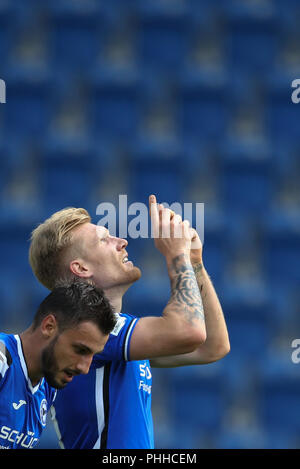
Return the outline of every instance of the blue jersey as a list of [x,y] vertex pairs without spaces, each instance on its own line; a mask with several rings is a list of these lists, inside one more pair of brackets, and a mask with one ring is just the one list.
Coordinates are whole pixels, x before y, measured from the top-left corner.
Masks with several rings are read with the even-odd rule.
[[56,390],[48,385],[44,378],[34,387],[33,387],[29,378],[26,364],[23,353],[21,341],[19,335],[8,335],[0,332],[0,445],[0,449],[23,449],[35,447],[46,424],[46,415],[55,398]]
[[129,350],[131,336],[138,319],[126,314],[119,314],[117,323],[108,340],[102,353],[95,356],[90,370],[87,375],[75,376],[66,388],[58,391],[56,399],[51,411],[61,447],[68,449],[150,449],[154,447],[153,428],[151,409],[151,395],[152,379],[149,360],[130,361]]

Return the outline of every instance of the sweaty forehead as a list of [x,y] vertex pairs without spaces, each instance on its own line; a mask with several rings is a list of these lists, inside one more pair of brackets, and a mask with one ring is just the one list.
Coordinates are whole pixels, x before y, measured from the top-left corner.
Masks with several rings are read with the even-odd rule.
[[98,243],[100,239],[108,235],[108,231],[107,228],[90,223],[85,223],[78,228],[74,233],[74,239],[79,241],[82,247],[88,247]]
[[98,238],[102,238],[107,236],[108,234],[109,236],[109,230],[106,228],[102,226],[96,225],[98,226],[94,225],[96,228],[96,234]]
[[73,238],[75,242],[79,242],[79,243],[82,247],[84,246],[88,246],[94,243],[98,240],[97,232],[96,227],[97,229],[97,226],[91,223],[85,223],[75,229],[73,233]]

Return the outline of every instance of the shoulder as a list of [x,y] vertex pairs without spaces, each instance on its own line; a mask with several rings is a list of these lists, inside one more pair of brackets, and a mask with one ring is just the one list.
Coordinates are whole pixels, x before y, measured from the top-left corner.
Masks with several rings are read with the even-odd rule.
[[120,317],[126,318],[127,321],[132,321],[133,319],[137,319],[137,316],[132,315],[127,313],[120,313],[116,315]]
[[13,360],[11,351],[8,349],[10,348],[11,336],[6,334],[1,333],[0,336],[0,378],[4,376],[6,372],[11,365]]
[[116,313],[117,322],[113,330],[110,334],[107,342],[104,349],[100,354],[96,354],[93,361],[92,367],[97,368],[102,366],[109,361],[128,361],[128,351],[129,345],[131,338],[132,332],[138,319],[134,316],[122,313],[118,314]]
[[1,333],[0,334],[0,361],[6,361],[9,366],[11,365],[12,361],[12,351],[11,353],[12,345],[12,340],[14,340],[12,336],[7,334]]
[[124,332],[126,331],[133,322],[136,322],[137,318],[131,315],[123,313],[119,313],[121,314],[116,314],[116,317],[117,321],[115,326],[111,333],[112,336],[118,336],[119,334],[122,330],[123,328]]

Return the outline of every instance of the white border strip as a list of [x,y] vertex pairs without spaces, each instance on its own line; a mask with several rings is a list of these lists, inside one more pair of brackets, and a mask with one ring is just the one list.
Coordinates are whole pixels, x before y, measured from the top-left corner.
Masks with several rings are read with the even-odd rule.
[[61,433],[59,427],[58,422],[56,418],[56,414],[55,407],[52,405],[50,408],[50,414],[58,440],[59,445],[61,449],[65,449],[64,442],[63,444]]
[[96,369],[95,390],[95,400],[97,420],[98,432],[98,438],[93,448],[94,449],[100,449],[100,443],[102,434],[105,424],[104,406],[103,395],[103,388],[104,370],[104,366]]
[[33,395],[37,390],[38,390],[41,383],[42,383],[42,379],[35,387],[33,387],[28,375],[28,372],[26,362],[23,353],[21,341],[19,335],[14,335],[15,338],[17,343],[18,354],[20,359],[22,369],[25,377],[27,381],[28,385],[29,388]]
[[138,319],[139,318],[135,318],[132,322],[127,332],[124,349],[124,357],[125,361],[128,361],[129,359],[128,349],[130,337],[131,337],[131,333],[135,324]]

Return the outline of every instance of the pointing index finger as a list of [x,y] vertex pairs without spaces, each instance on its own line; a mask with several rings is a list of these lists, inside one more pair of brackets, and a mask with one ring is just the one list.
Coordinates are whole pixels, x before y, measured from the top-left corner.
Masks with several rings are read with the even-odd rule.
[[159,218],[158,207],[155,195],[150,195],[149,198],[149,207],[151,222],[151,237],[157,238],[159,235]]
[[150,217],[151,215],[151,211],[153,207],[153,203],[154,204],[156,208],[157,206],[156,196],[152,194],[152,195],[149,196],[149,203]]

